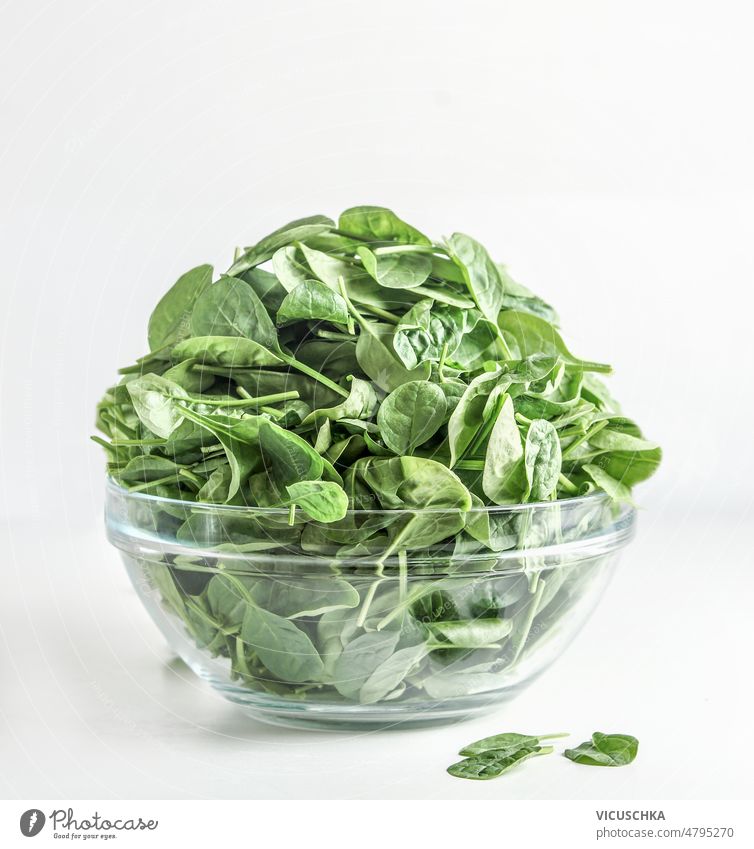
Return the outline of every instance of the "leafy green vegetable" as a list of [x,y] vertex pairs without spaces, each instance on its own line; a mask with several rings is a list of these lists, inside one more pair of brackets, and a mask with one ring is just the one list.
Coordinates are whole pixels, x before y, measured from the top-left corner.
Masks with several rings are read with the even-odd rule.
[[332,227],[333,223],[329,218],[319,215],[296,220],[280,228],[261,240],[255,245],[246,249],[244,253],[236,260],[227,273],[232,276],[257,266],[272,258],[278,249],[304,239],[326,232]]
[[525,746],[538,746],[542,740],[557,738],[569,735],[560,733],[534,736],[511,732],[507,732],[487,737],[465,746],[459,751],[460,755],[469,756],[482,754],[492,751],[497,751],[501,752],[512,751]]
[[515,503],[521,499],[521,468],[524,455],[521,436],[515,419],[513,398],[505,394],[490,434],[485,460],[482,485],[484,493],[495,504]]
[[414,288],[423,284],[429,276],[432,270],[431,258],[425,254],[412,252],[404,253],[379,253],[379,247],[374,253],[365,246],[359,246],[357,252],[367,271],[380,285],[389,288]]
[[504,336],[510,339],[521,358],[538,353],[554,356],[559,356],[567,363],[586,371],[592,371],[609,373],[613,370],[608,365],[581,360],[576,358],[570,353],[557,330],[545,320],[533,314],[517,312],[513,310],[504,310],[498,314],[497,323]]
[[[437,243],[384,207],[359,205],[334,220],[319,215],[292,221],[239,252],[228,271],[215,279],[209,264],[187,271],[159,301],[148,321],[148,353],[126,368],[98,404],[96,423],[112,480],[139,496],[129,518],[149,532],[197,551],[197,555],[150,554],[145,565],[156,590],[196,644],[228,662],[236,682],[281,697],[349,700],[366,704],[424,696],[441,701],[495,690],[571,607],[585,572],[536,555],[537,547],[562,544],[605,526],[661,462],[661,449],[621,412],[598,374],[609,374],[610,366],[577,358],[567,348],[553,307],[521,285],[473,238],[459,233]],[[457,768],[486,778],[511,768],[516,740],[527,757],[536,754],[542,738],[508,738],[490,749],[474,744],[462,753],[487,760]],[[496,506],[541,503],[563,504],[563,509],[498,510]],[[300,557],[317,563],[317,575],[304,573]],[[265,573],[257,557],[275,565]],[[595,492],[610,498],[578,500]]]
[[154,351],[175,343],[188,336],[190,318],[195,304],[200,295],[211,285],[213,270],[211,265],[202,265],[183,274],[161,299],[158,303],[149,319],[148,336],[150,351]]
[[324,669],[322,660],[311,640],[304,631],[288,619],[278,616],[252,604],[248,606],[243,621],[241,636],[245,644],[253,650],[272,673],[281,679],[295,683],[320,679]]
[[565,757],[577,763],[596,766],[608,766],[612,767],[630,764],[636,757],[638,750],[638,741],[634,736],[619,734],[611,734],[607,735],[599,732],[594,732],[591,741],[584,742],[574,749],[567,749],[563,752]]
[[448,773],[456,777],[477,780],[487,780],[498,777],[529,758],[551,753],[553,749],[549,746],[528,746],[524,745],[510,752],[503,750],[499,752],[494,750],[467,758],[447,768]]
[[288,294],[282,302],[277,312],[277,320],[279,325],[306,320],[325,321],[345,325],[348,320],[348,308],[343,298],[324,284],[316,280],[306,280]]
[[181,386],[165,378],[155,374],[148,374],[127,384],[127,388],[132,400],[134,411],[143,425],[156,435],[167,439],[185,418],[178,402],[189,396]]
[[290,502],[300,507],[309,516],[316,521],[330,523],[342,519],[346,514],[348,506],[348,499],[346,494],[337,483],[326,481],[303,481],[285,486]]
[[411,455],[417,447],[423,444],[435,434],[445,419],[446,402],[444,394],[439,386],[428,381],[411,381],[401,385],[386,397],[378,411],[377,424],[385,444],[397,455]]
[[557,430],[551,422],[541,419],[532,421],[528,428],[525,445],[525,466],[528,488],[527,497],[534,501],[544,501],[549,499],[555,492],[560,474],[562,459],[560,442],[558,438]]
[[460,268],[469,291],[484,316],[493,323],[497,321],[503,304],[504,290],[498,269],[483,246],[472,238],[456,232],[449,240],[451,255]]
[[340,215],[338,226],[340,230],[363,239],[369,242],[397,242],[410,245],[431,245],[430,240],[417,230],[403,221],[389,209],[376,206],[359,206],[348,209]]

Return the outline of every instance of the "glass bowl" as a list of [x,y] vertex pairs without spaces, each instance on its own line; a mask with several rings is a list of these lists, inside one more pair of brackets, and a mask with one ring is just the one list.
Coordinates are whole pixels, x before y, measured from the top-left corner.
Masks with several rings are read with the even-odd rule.
[[429,724],[475,716],[512,697],[553,662],[583,626],[610,579],[621,550],[634,534],[635,510],[598,495],[544,503],[454,511],[353,510],[337,524],[320,524],[286,510],[195,503],[128,491],[109,480],[106,499],[107,536],[121,554],[138,595],[175,652],[215,689],[258,719],[287,725],[374,726]]

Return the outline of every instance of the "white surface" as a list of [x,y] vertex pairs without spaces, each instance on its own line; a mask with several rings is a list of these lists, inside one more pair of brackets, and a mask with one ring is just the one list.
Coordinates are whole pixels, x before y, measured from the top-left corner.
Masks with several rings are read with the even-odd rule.
[[[752,6],[747,2],[552,0],[323,2],[29,1],[0,8],[0,102],[4,130],[0,150],[0,232],[4,233],[0,341],[0,525],[3,529],[0,709],[2,724],[0,786],[13,796],[163,796],[346,795],[739,796],[752,790],[736,746],[720,745],[720,734],[743,734],[750,714],[750,547],[754,463],[752,369],[754,130],[750,102]],[[613,387],[625,408],[667,450],[661,473],[637,494],[646,511],[640,536],[592,624],[562,662],[496,718],[455,729],[353,738],[277,731],[252,724],[169,661],[161,638],[140,608],[102,534],[102,452],[88,441],[95,403],[119,367],[144,352],[147,315],[160,295],[184,269],[208,260],[225,269],[236,244],[248,244],[289,219],[360,203],[386,204],[431,234],[474,233],[525,283],[556,304],[575,353],[616,365]],[[564,762],[531,764],[512,781],[465,785],[442,774],[459,743],[499,728],[547,729],[571,729],[577,742],[596,728],[634,732],[643,740],[640,760],[629,770],[580,770]]]
[[[753,587],[750,549],[736,524],[689,515],[643,517],[636,542],[628,549],[614,581],[590,623],[559,662],[521,696],[485,718],[441,728],[361,734],[287,730],[259,724],[215,694],[172,656],[130,588],[116,552],[105,544],[99,524],[83,535],[28,526],[1,599],[0,662],[4,683],[0,704],[0,748],[3,752],[0,794],[8,798],[469,798],[620,799],[751,798],[754,780],[745,746],[752,701],[750,607]],[[557,746],[582,742],[594,730],[631,733],[640,738],[640,753],[632,767],[611,770],[581,767],[553,754],[493,782],[464,782],[444,774],[461,745],[504,729],[538,733],[568,731],[573,735]]]

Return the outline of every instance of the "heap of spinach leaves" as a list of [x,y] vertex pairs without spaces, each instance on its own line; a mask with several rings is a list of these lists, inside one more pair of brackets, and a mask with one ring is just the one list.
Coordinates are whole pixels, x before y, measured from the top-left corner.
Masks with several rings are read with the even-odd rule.
[[[513,280],[476,240],[460,233],[435,243],[386,208],[365,206],[347,209],[336,222],[320,215],[291,222],[238,253],[230,269],[216,279],[211,265],[199,266],[183,274],[157,304],[148,322],[149,353],[127,368],[98,404],[97,419],[110,477],[127,490],[171,499],[148,507],[155,530],[183,543],[217,548],[218,558],[155,557],[145,565],[163,598],[198,644],[231,661],[233,676],[249,687],[296,697],[312,695],[370,703],[420,692],[444,699],[497,687],[498,673],[519,660],[536,619],[559,598],[564,578],[510,574],[486,584],[463,574],[465,557],[495,576],[497,552],[568,539],[605,519],[599,510],[539,529],[530,514],[481,510],[488,506],[551,502],[603,491],[614,502],[629,501],[632,486],[650,476],[660,463],[661,450],[619,411],[599,375],[611,372],[610,366],[578,358],[565,347],[554,308]],[[317,557],[325,564],[318,575],[306,574],[294,555]],[[199,504],[250,508],[215,515],[191,506]],[[452,576],[437,582],[419,578],[439,572]]]

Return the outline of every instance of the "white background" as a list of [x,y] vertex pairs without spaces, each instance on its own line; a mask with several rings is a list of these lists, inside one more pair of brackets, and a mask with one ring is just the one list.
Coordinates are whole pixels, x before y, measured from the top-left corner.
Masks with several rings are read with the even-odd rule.
[[[739,798],[751,795],[752,780],[735,745],[720,746],[720,733],[743,743],[751,705],[751,552],[745,541],[752,520],[752,309],[754,194],[752,10],[750,2],[522,2],[144,2],[13,2],[0,9],[0,190],[3,240],[0,452],[3,590],[0,594],[0,704],[1,790],[11,797],[344,797]],[[667,452],[659,476],[636,493],[643,508],[639,536],[601,607],[573,648],[549,673],[498,715],[460,728],[354,737],[279,731],[257,725],[212,695],[176,663],[133,595],[101,528],[103,457],[90,441],[95,403],[118,369],[145,351],[146,318],[157,299],[184,269],[207,261],[224,271],[237,244],[248,244],[290,219],[360,203],[386,204],[422,230],[440,236],[459,230],[476,235],[524,283],[555,304],[576,354],[615,364],[613,387],[624,407]],[[474,737],[511,728],[528,731],[571,730],[580,740],[596,728],[634,733],[642,740],[641,758],[628,770],[579,770],[564,762],[485,784],[454,781],[442,773],[458,747]],[[696,733],[715,741],[699,750]]]

